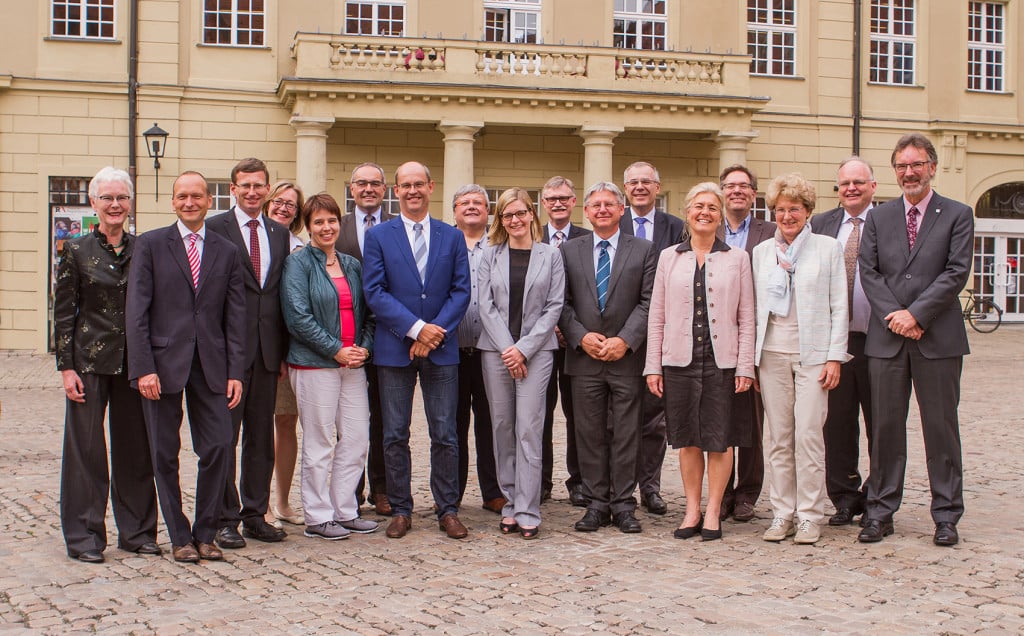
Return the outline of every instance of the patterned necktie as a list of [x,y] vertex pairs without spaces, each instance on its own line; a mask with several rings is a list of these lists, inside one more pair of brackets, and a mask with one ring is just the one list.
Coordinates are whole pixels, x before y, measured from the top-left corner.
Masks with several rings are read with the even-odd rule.
[[375,222],[375,217],[371,215],[365,215],[364,220],[364,230],[368,230],[374,226]]
[[915,245],[918,232],[918,219],[919,211],[917,207],[915,206],[908,211],[907,222],[907,230],[909,247],[912,251]]
[[645,224],[649,222],[649,220],[642,217],[638,217],[634,220],[637,224],[636,237],[638,238],[647,239]]
[[857,259],[859,251],[859,244],[861,232],[859,227],[864,220],[860,218],[854,217],[849,220],[853,227],[847,239],[844,250],[844,257],[848,290],[848,297],[849,319],[853,320],[853,295],[857,265]]
[[415,236],[414,241],[414,256],[421,280],[421,282],[425,282],[425,278],[427,259],[427,249],[424,235],[423,234],[423,225],[417,222],[413,227]]
[[610,258],[608,250],[610,243],[606,240],[602,240],[597,244],[600,249],[596,274],[596,286],[599,308],[602,314],[606,306],[609,280],[610,280]]
[[258,231],[259,225],[259,220],[253,219],[245,223],[249,230],[249,248],[251,263],[258,281],[261,277],[260,248],[259,235]]
[[198,233],[193,233],[188,236],[189,241],[186,252],[191,272],[194,288],[197,289],[198,285],[200,269],[200,256],[196,244],[200,236]]
[[554,247],[559,248],[561,247],[564,241],[564,236],[563,231],[559,230],[554,233],[553,239],[553,243]]

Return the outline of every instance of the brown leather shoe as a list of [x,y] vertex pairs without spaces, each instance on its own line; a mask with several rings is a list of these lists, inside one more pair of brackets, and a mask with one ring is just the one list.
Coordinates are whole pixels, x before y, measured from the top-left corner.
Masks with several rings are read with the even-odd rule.
[[372,496],[373,505],[375,509],[376,514],[383,516],[392,516],[392,508],[387,498],[387,495],[378,493]]
[[503,511],[503,507],[507,504],[508,500],[503,497],[498,497],[484,501],[482,505],[483,509],[499,514]]
[[393,538],[395,539],[404,537],[411,528],[411,519],[409,516],[401,515],[394,515],[391,521],[388,525],[385,533],[388,538]]
[[190,544],[186,544],[181,546],[172,546],[172,554],[175,561],[186,563],[197,563],[200,558],[199,554],[194,545]]
[[458,539],[464,538],[468,535],[468,531],[455,513],[448,513],[441,517],[439,521],[439,529],[445,532],[449,538]]
[[223,552],[214,543],[201,543],[197,542],[196,546],[198,550],[199,557],[205,560],[218,561],[223,559]]

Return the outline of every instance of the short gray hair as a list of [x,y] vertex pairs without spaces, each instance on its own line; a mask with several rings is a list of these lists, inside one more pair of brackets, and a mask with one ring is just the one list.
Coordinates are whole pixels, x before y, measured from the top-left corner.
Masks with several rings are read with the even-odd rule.
[[656,167],[651,163],[644,161],[638,161],[631,164],[624,169],[623,176],[624,183],[627,179],[626,175],[631,169],[645,167],[651,169],[654,175],[654,179],[660,183],[660,175]]
[[485,189],[481,186],[477,184],[469,184],[461,187],[454,194],[452,201],[452,207],[454,208],[459,199],[469,194],[478,194],[484,197],[486,207],[490,209],[491,202]]
[[724,210],[725,206],[725,197],[723,192],[719,185],[713,182],[703,182],[697,184],[690,189],[685,198],[684,205],[684,210],[688,210],[694,199],[699,195],[705,193],[709,193],[713,195],[718,199],[720,206],[720,210]]
[[88,192],[90,198],[94,198],[98,196],[98,191],[101,184],[108,183],[121,183],[125,185],[130,197],[134,198],[134,187],[130,175],[124,170],[110,166],[108,166],[99,170],[90,182]]
[[620,189],[612,182],[601,181],[594,184],[587,189],[584,198],[584,205],[588,205],[591,197],[594,193],[604,191],[612,193],[616,198],[619,205],[624,205],[625,201],[624,197]]
[[364,162],[354,167],[351,173],[350,177],[350,181],[355,181],[355,173],[359,170],[365,167],[373,168],[379,172],[381,176],[381,181],[386,184],[386,177],[383,168],[379,165],[373,162]]

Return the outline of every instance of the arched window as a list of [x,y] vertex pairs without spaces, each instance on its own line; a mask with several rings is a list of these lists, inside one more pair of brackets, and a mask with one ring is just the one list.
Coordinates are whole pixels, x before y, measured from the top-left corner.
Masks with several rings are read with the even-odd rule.
[[975,208],[976,218],[1024,220],[1024,182],[1012,182],[999,185],[985,192],[979,199]]

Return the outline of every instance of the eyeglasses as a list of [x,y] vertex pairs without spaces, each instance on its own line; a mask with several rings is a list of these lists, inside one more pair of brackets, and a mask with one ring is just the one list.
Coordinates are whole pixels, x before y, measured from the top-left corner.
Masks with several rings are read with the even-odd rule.
[[236,188],[243,191],[251,191],[260,190],[268,187],[268,184],[262,183],[245,183],[243,184],[231,184]]
[[111,195],[102,195],[95,197],[98,200],[103,202],[108,205],[112,203],[116,200],[119,204],[124,205],[131,201],[131,197],[127,195],[117,195],[116,197]]
[[639,185],[646,187],[656,184],[660,185],[659,181],[648,179],[632,179],[624,182],[624,185],[628,187],[635,187]]
[[503,213],[498,217],[504,222],[510,222],[514,218],[522,220],[532,213],[528,210],[525,209],[514,212]]
[[551,205],[558,203],[565,205],[572,199],[574,198],[574,195],[567,196],[548,196],[543,198],[543,201]]
[[379,189],[385,186],[384,181],[376,180],[357,180],[351,183],[359,188],[365,188],[369,187],[375,189]]
[[422,190],[426,188],[428,184],[427,182],[420,181],[412,183],[403,183],[395,185],[395,189],[401,191],[408,191],[413,189],[418,190]]
[[773,209],[776,216],[798,216],[807,214],[807,209],[803,205],[787,208],[781,208],[777,207]]
[[612,211],[621,209],[623,205],[617,202],[596,202],[594,203],[588,203],[585,207],[592,210],[612,210]]
[[852,186],[858,188],[858,189],[863,188],[870,182],[863,180],[846,180],[838,182],[839,189],[844,189],[848,188]]
[[926,166],[930,165],[931,161],[919,161],[906,164],[908,163],[898,163],[893,165],[897,173],[904,173],[911,169],[915,172],[922,170]]
[[278,207],[285,209],[289,211],[293,211],[297,209],[297,205],[295,203],[280,198],[276,198],[271,201],[272,204]]
[[753,190],[751,183],[727,183],[722,185],[722,190],[727,192],[734,191],[742,191],[750,189]]

